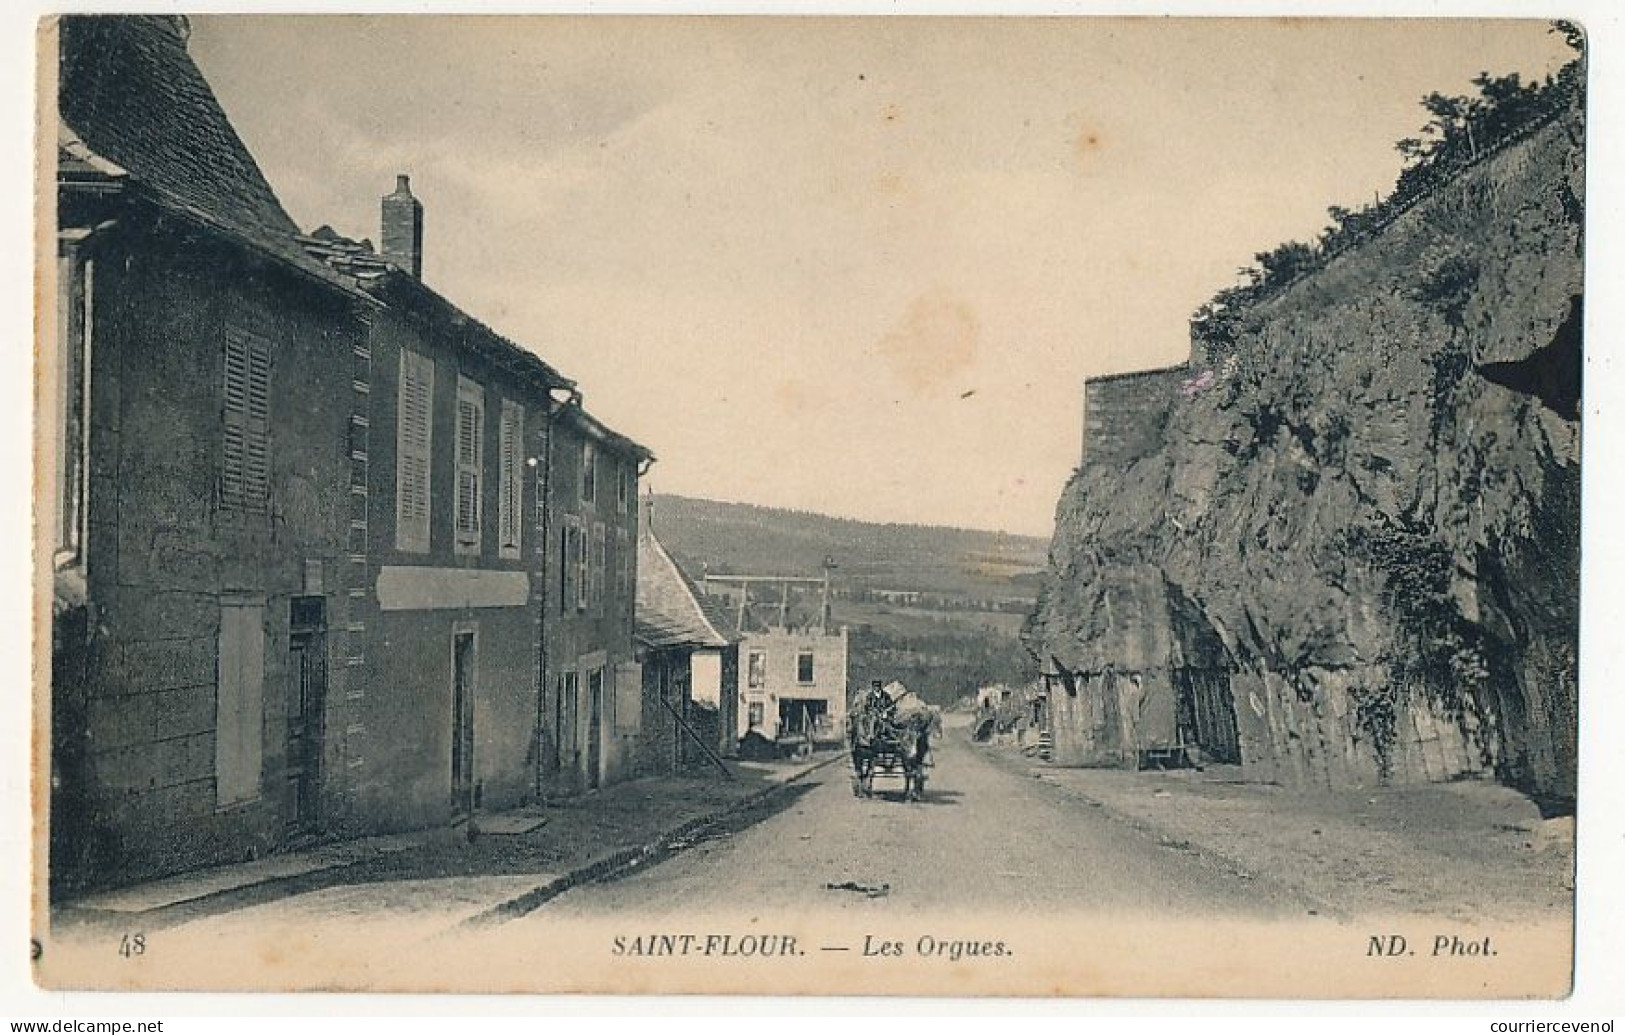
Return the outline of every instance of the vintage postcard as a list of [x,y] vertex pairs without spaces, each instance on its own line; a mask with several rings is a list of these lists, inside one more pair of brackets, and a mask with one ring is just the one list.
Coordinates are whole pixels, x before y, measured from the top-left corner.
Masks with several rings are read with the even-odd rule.
[[1565,996],[1574,966],[1587,39],[1578,23],[1536,20],[148,15],[50,17],[40,24],[33,972],[46,989],[1485,999]]

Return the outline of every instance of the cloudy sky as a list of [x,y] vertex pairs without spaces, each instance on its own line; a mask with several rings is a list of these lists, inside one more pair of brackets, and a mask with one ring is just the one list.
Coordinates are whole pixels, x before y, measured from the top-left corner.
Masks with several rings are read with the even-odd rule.
[[1262,249],[1319,231],[1329,204],[1353,207],[1389,189],[1400,165],[1391,143],[1420,127],[1425,92],[1465,92],[1478,70],[1547,74],[1568,55],[1542,22],[1415,22],[822,19],[703,19],[195,18],[191,50],[296,221],[377,239],[378,199],[406,171],[426,209],[425,281],[581,382],[590,409],[656,451],[655,489],[871,518],[1049,533],[1055,498],[1078,457],[1083,377],[1180,361],[1190,312]]

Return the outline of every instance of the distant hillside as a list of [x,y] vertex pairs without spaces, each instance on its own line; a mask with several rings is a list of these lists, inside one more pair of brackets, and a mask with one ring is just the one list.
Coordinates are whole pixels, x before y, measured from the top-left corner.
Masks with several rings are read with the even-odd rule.
[[834,585],[845,591],[909,591],[985,600],[1030,601],[1035,598],[1039,572],[1047,565],[1048,541],[1034,537],[946,527],[872,523],[807,512],[669,495],[654,496],[653,523],[663,543],[688,566],[718,572],[793,575],[817,575],[827,557],[835,560]]

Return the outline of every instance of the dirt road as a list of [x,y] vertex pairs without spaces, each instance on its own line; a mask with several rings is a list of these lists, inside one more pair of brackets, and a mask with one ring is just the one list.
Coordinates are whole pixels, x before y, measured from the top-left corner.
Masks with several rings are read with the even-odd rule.
[[835,909],[915,913],[958,909],[1040,914],[1063,908],[1107,912],[1223,915],[1250,920],[1304,915],[1314,906],[1260,875],[1240,875],[1218,860],[1125,826],[1058,790],[992,761],[954,730],[939,745],[923,803],[902,803],[897,781],[877,780],[874,799],[854,799],[845,762],[826,768],[810,780],[793,803],[761,822],[696,844],[651,868],[625,878],[575,889],[515,922],[541,925],[563,916],[624,915],[652,923],[710,908],[736,910],[747,904],[773,912]]

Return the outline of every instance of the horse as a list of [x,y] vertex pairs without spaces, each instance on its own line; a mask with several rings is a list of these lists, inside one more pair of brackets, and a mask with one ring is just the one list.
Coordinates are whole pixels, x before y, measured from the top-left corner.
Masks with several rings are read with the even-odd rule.
[[869,797],[872,792],[872,780],[875,758],[878,753],[877,736],[878,717],[869,708],[855,708],[847,717],[846,739],[853,768],[852,788],[854,796]]
[[903,768],[905,801],[916,802],[923,798],[925,782],[925,763],[930,747],[930,739],[934,724],[932,717],[915,713],[895,725],[895,739],[897,754]]

